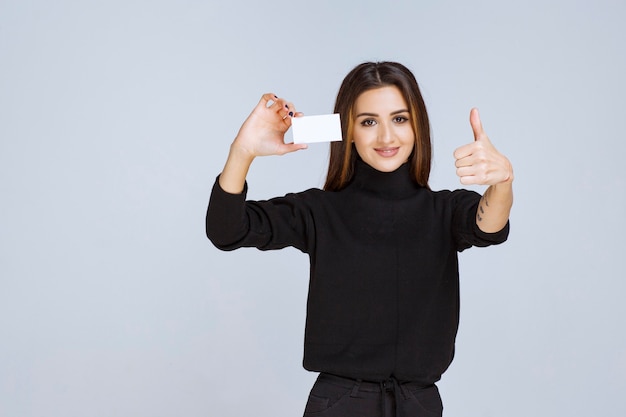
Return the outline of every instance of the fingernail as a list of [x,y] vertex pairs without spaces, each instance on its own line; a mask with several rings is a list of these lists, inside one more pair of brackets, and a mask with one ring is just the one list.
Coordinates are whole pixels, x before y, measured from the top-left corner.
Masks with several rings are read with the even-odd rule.
[[278,96],[276,95],[273,96],[276,98],[278,98]]
[[288,109],[289,109],[289,106],[287,105],[284,106]]
[[294,114],[291,110],[289,113],[290,118],[291,116],[292,118]]

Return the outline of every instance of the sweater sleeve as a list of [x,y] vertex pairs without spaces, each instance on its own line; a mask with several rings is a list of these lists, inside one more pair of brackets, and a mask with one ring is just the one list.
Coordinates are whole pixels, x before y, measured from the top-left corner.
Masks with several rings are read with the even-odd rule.
[[456,242],[458,251],[460,252],[473,246],[482,247],[503,243],[507,240],[509,232],[509,221],[500,231],[493,233],[482,232],[476,223],[476,213],[481,196],[477,192],[466,190],[457,190],[452,193],[452,225],[454,238]]
[[280,249],[290,245],[308,254],[314,240],[314,230],[312,217],[306,203],[300,194],[290,194],[286,196],[265,201],[246,201],[247,187],[247,182],[241,194],[230,194],[219,187],[219,176],[213,187],[206,216],[206,233],[211,242],[218,248],[222,250],[232,250],[242,247],[255,247],[262,250]]

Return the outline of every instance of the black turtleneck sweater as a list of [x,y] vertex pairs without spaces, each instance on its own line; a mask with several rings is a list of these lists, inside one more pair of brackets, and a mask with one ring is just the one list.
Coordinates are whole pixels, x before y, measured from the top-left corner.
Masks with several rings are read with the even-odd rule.
[[505,241],[508,235],[508,225],[499,233],[484,233],[476,225],[475,216],[480,195],[466,190],[433,192],[414,183],[410,178],[407,163],[393,173],[382,173],[358,160],[353,181],[341,191],[331,192],[314,189],[265,201],[245,201],[246,191],[237,195],[225,193],[215,182],[206,218],[207,237],[221,250],[231,250],[241,247],[254,247],[267,250],[293,246],[308,254],[310,259],[310,277],[305,335],[304,364],[305,369],[359,379],[377,381],[393,376],[401,381],[414,381],[427,385],[436,382],[452,361],[459,318],[459,294],[457,253],[471,246],[487,246]]

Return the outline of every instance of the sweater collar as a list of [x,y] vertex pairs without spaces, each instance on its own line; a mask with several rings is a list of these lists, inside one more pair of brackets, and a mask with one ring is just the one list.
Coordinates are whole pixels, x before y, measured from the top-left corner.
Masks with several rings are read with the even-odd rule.
[[358,158],[355,164],[355,173],[352,181],[348,187],[376,194],[384,198],[396,199],[407,197],[413,194],[422,187],[413,181],[410,175],[409,163],[405,163],[396,170],[392,172],[382,172],[377,170]]

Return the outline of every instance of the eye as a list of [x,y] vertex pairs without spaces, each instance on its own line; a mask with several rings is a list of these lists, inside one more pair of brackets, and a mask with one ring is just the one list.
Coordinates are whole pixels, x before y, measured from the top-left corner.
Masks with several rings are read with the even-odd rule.
[[373,119],[366,119],[361,122],[362,127],[363,126],[374,126],[376,123],[377,122]]
[[393,120],[394,122],[399,124],[404,123],[409,120],[407,117],[403,116],[396,116]]

